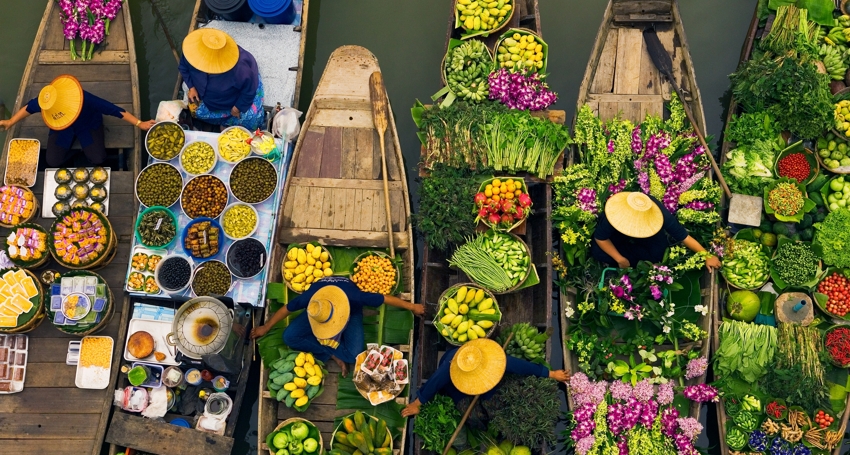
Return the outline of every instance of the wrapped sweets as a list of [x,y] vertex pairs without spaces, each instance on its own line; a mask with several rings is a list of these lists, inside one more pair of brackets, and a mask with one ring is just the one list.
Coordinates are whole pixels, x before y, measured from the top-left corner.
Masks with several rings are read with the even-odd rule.
[[47,237],[45,233],[36,229],[27,227],[23,228],[19,227],[9,234],[6,241],[10,259],[19,259],[23,261],[27,261],[38,260],[42,258],[47,249]]
[[22,220],[27,219],[32,215],[35,205],[33,194],[30,192],[21,188],[13,186],[2,186],[0,189],[0,223],[11,225],[19,224]]
[[64,217],[54,225],[54,239],[53,246],[58,257],[60,257],[62,262],[76,266],[90,263],[98,259],[106,247],[107,237],[107,230],[100,217],[88,211],[82,210],[75,210]]

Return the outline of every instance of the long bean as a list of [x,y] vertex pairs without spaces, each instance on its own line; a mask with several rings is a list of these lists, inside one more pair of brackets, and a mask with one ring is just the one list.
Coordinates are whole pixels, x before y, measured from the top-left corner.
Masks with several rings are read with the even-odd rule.
[[512,286],[512,280],[505,270],[497,263],[493,257],[485,252],[483,248],[484,235],[476,238],[472,239],[467,239],[467,243],[458,248],[449,260],[449,264],[460,269],[475,282],[494,292],[502,292],[508,289]]

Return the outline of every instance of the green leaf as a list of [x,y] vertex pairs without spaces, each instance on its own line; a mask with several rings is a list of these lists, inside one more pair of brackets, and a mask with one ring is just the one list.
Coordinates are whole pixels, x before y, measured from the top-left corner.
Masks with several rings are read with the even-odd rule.
[[835,22],[833,18],[833,10],[835,7],[833,0],[799,0],[796,2],[799,9],[808,9],[808,19],[820,25],[830,27],[834,26]]

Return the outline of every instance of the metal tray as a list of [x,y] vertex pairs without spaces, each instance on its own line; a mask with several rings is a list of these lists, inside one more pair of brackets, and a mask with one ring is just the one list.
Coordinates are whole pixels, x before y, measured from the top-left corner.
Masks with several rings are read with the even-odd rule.
[[92,336],[88,337],[82,337],[80,349],[80,357],[82,353],[82,344],[87,338],[96,339],[108,339],[110,342],[109,356],[110,364],[107,370],[107,373],[103,381],[99,382],[92,382],[88,383],[84,382],[83,374],[84,368],[79,365],[79,358],[78,361],[75,378],[75,386],[81,389],[104,389],[108,387],[111,379],[112,366],[111,361],[114,350],[114,341],[112,337],[104,336]]
[[[55,191],[58,186],[54,178],[55,173],[60,168],[49,168],[44,170],[44,180],[42,200],[42,218],[56,218],[52,211],[53,205],[58,201],[55,196]],[[107,197],[102,203],[104,206],[103,216],[108,216],[109,212],[109,204],[111,197],[111,168],[105,167],[108,176],[106,181],[103,184],[107,191]],[[85,183],[90,189],[95,185],[90,182]],[[95,167],[86,167],[90,172]],[[91,199],[87,197],[86,201],[91,204]],[[77,168],[67,168],[72,171]]]
[[[28,187],[30,188],[34,186],[37,180],[38,170],[37,172],[41,151],[40,142],[38,139],[26,138],[15,138],[10,140],[9,145],[10,149],[13,142],[18,141],[34,141],[38,144],[38,149],[36,163],[36,170],[31,179],[32,184],[28,185],[17,185],[20,186]],[[7,150],[6,170],[4,174],[4,184],[9,185],[6,179],[8,174],[9,164],[9,157],[10,155]]]
[[[125,288],[128,294],[152,297],[167,297],[167,294],[162,290],[152,294],[144,292],[144,289],[139,290],[130,288],[129,281],[130,274],[136,272],[141,273],[146,278],[149,276],[154,278],[154,272],[146,268],[145,270],[138,270],[133,267],[132,258],[138,253],[142,253],[149,256],[156,255],[161,257],[160,261],[168,256],[167,250],[159,249],[152,249],[141,246],[136,246],[132,250],[128,264],[125,280]],[[126,359],[130,361],[135,359]]]
[[[172,322],[159,321],[144,319],[132,319],[129,323],[123,358],[130,362],[143,362],[161,365],[179,365],[175,358],[174,354],[176,351],[173,347],[166,344],[164,337],[172,331]],[[139,359],[131,355],[127,349],[127,344],[132,334],[139,331],[146,331],[154,338],[155,346],[154,352],[158,351],[164,353],[167,357],[161,362],[157,361],[153,353],[147,357]]]

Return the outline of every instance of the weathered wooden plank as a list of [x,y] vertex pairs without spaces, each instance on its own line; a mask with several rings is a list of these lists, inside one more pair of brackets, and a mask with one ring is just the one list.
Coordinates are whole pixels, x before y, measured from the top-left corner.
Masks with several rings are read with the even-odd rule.
[[[314,423],[317,422],[326,422],[333,423],[336,418],[350,414],[353,411],[344,409],[337,410],[335,404],[323,404],[311,403],[310,408],[310,421]],[[284,420],[294,417],[300,417],[301,413],[285,406],[278,406],[277,419]],[[323,395],[330,391],[326,386]],[[332,392],[335,395],[337,391],[335,386]],[[326,440],[330,435],[327,436],[323,435]]]
[[346,203],[349,192],[352,192],[353,190],[341,188],[335,188],[332,190],[333,194],[332,204],[333,202],[333,218],[332,229],[344,229],[346,216]]
[[[319,178],[314,178],[292,177],[290,184],[294,186],[330,188],[345,189],[360,189],[383,190],[383,184],[382,180],[343,179]],[[403,187],[402,183],[390,181],[387,185],[391,191],[396,190],[401,191]]]
[[57,64],[58,65],[87,65],[89,62],[99,64],[128,65],[130,62],[130,55],[128,51],[106,51],[94,53],[91,60],[83,61],[80,59],[74,60],[70,59],[68,52],[64,50],[44,50],[38,54],[38,64],[45,65]]
[[[121,149],[119,148],[131,149],[135,148],[135,132],[133,126],[125,123],[123,126],[114,126],[105,131],[105,147],[108,149]],[[39,126],[24,126],[20,128],[18,137],[23,137],[37,139],[41,142],[43,147],[46,147],[49,130],[45,125]],[[73,148],[79,148],[79,143],[76,141]]]
[[[0,444],[13,446],[15,455],[42,455],[47,452],[59,452],[73,454],[93,453],[94,440],[89,439],[41,440],[33,439],[11,439],[0,441]],[[101,451],[98,448],[97,452]]]
[[[363,189],[357,189],[355,191],[353,207],[353,217],[347,219],[346,230],[360,230],[363,214]],[[370,206],[369,205],[371,211],[371,204]]]
[[[352,230],[334,230],[303,228],[281,228],[277,239],[281,244],[298,243],[315,240],[322,244],[334,246],[342,246],[384,248],[388,247],[387,232],[356,231]],[[395,232],[393,237],[394,245],[397,250],[410,248],[410,240],[406,232]]]
[[357,140],[357,149],[355,155],[355,178],[360,179],[374,179],[373,172],[374,138],[375,134],[373,128],[359,128],[356,130]]
[[[388,180],[392,181],[396,181],[400,180],[400,166],[404,163],[398,163],[394,148],[394,144],[392,131],[388,130],[385,136],[385,147],[386,155]],[[380,150],[376,150],[378,154],[376,159],[380,161]]]
[[642,94],[660,94],[661,86],[660,75],[657,69],[651,59],[645,41],[642,41],[641,51],[639,93]]
[[608,120],[614,117],[618,114],[619,104],[618,102],[599,102],[599,117],[604,121]]
[[633,28],[621,28],[618,39],[616,70],[614,78],[614,93],[621,94],[637,94],[639,90],[640,78],[641,47],[643,44],[643,38],[642,33],[639,29]]
[[340,176],[343,179],[351,179],[355,178],[355,164],[357,144],[357,130],[352,128],[344,128],[342,135],[342,151],[340,167],[341,167]]
[[307,205],[303,217],[303,221],[297,226],[301,226],[311,228],[319,228],[321,219],[319,215],[324,201],[324,188],[308,188]]
[[392,226],[393,230],[398,231],[404,230],[406,227],[406,216],[405,211],[404,196],[403,192],[390,190],[390,205],[392,213]]
[[[89,414],[16,414],[7,416],[0,416],[0,441],[11,438],[24,439],[93,439],[96,435],[96,426],[92,424],[94,420],[99,419],[99,415]],[[15,447],[13,443],[8,448]],[[5,446],[9,443],[0,443]]]
[[615,28],[611,28],[608,32],[599,60],[593,82],[590,89],[590,93],[613,93],[614,79],[617,57],[617,49],[619,38],[619,29]]
[[199,431],[194,429],[181,427],[165,422],[156,421],[122,412],[114,412],[106,437],[107,442],[124,447],[130,447],[143,451],[158,454],[187,454],[196,452],[198,448],[203,447],[204,454],[219,455],[230,455],[234,441],[232,438]]
[[[657,34],[661,43],[662,43],[673,60],[674,76],[678,80],[682,79],[677,76],[676,68],[674,40],[675,32],[671,27],[659,28],[661,27],[656,27]],[[661,92],[665,99],[669,99],[670,93],[672,89],[668,81],[662,77],[662,85]]]
[[319,177],[324,178],[340,178],[341,174],[342,134],[343,128],[337,127],[327,127],[325,131],[324,139],[322,149],[322,159]]
[[[116,68],[112,65],[98,64],[74,67],[74,75],[81,83],[86,90],[88,90],[86,82],[107,81],[124,81],[129,80],[129,68],[125,71],[115,71]],[[33,82],[49,83],[58,76],[68,72],[68,67],[61,65],[39,65],[34,69],[33,76]]]
[[[105,390],[92,390],[72,388],[35,388],[29,389],[25,387],[24,391],[15,394],[5,395],[0,402],[0,414],[99,414],[105,394]],[[65,350],[67,353],[67,342]]]
[[315,98],[314,108],[320,110],[330,110],[337,109],[363,111],[367,111],[371,110],[371,102],[369,99],[355,98]]
[[[59,10],[58,8],[50,14],[45,31],[42,37],[41,50],[64,50],[66,45],[63,31],[63,27],[60,20]],[[70,58],[70,54],[66,55]]]
[[75,370],[76,366],[70,366],[65,364],[66,355],[68,350],[68,340],[60,338],[47,338],[38,340],[38,342],[33,342],[29,348],[28,358],[28,362],[42,363],[54,363],[56,369],[66,368],[70,370]]
[[324,137],[324,133],[323,129],[316,129],[310,128],[307,132],[302,140],[303,141],[295,170],[295,176],[306,177],[318,177],[321,167],[322,153]]
[[[25,388],[44,388],[49,387],[54,388],[58,387],[65,388],[69,388],[76,387],[75,383],[76,367],[71,367],[62,363],[51,363],[29,362],[28,361]],[[70,339],[65,339],[67,353],[67,343]],[[59,331],[51,327],[53,331]],[[42,339],[36,342],[41,343]],[[48,321],[46,325],[51,325]],[[121,318],[112,318],[115,320]]]
[[324,190],[324,196],[321,211],[319,215],[320,219],[319,226],[320,228],[329,229],[334,227],[334,208],[333,195],[334,189],[329,188]]
[[311,124],[313,126],[332,127],[355,128],[367,128],[371,129],[373,126],[373,121],[371,111],[363,110],[337,109],[327,109],[317,111]]
[[663,113],[663,109],[664,101],[662,98],[657,101],[653,102],[643,102],[640,104],[641,108],[641,119],[645,118],[649,114],[661,117]]
[[641,103],[635,102],[619,102],[618,105],[618,110],[620,113],[622,119],[630,120],[635,123],[640,123],[643,119],[640,115],[640,111]]
[[285,204],[283,220],[281,220],[281,226],[302,226],[308,201],[307,200],[309,188],[302,186],[297,186],[291,185],[289,191],[289,193],[284,202]]
[[628,94],[588,94],[588,100],[603,103],[628,103],[655,102],[662,99],[660,95],[650,95]]
[[348,229],[356,223],[360,213],[355,211],[355,202],[357,199],[357,192],[363,190],[351,189],[347,189],[345,192],[345,215],[343,227],[342,229]]
[[373,222],[372,219],[375,215],[373,212],[374,208],[374,202],[378,195],[376,190],[363,190],[363,200],[361,208],[361,212],[359,230],[364,231],[368,231],[372,229]]
[[376,191],[373,198],[372,213],[371,217],[372,221],[371,230],[378,232],[386,232],[387,228],[386,205],[383,188],[380,191]]

